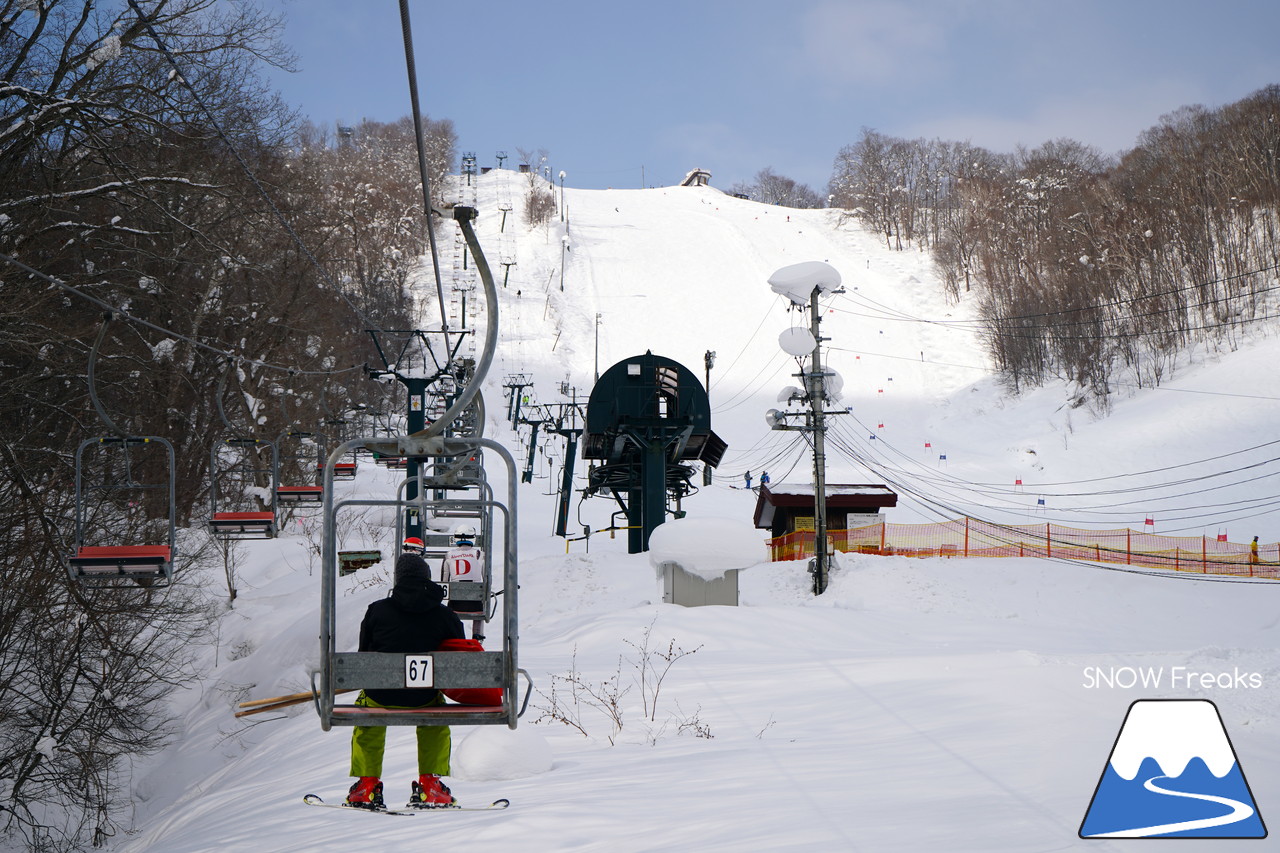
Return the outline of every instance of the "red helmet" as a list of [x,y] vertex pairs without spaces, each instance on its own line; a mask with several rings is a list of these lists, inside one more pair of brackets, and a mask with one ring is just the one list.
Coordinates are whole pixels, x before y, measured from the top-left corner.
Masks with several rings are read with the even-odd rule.
[[402,547],[403,551],[421,554],[425,551],[425,544],[419,537],[409,537],[404,540]]

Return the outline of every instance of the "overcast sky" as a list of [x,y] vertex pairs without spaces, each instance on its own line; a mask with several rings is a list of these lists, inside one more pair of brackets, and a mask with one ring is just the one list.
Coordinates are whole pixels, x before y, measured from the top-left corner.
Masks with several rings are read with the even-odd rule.
[[[422,109],[430,117],[454,120],[461,150],[475,153],[479,166],[493,166],[501,149],[517,162],[517,149],[548,151],[553,175],[564,169],[568,186],[590,188],[672,185],[697,166],[711,171],[713,185],[726,189],[767,167],[825,193],[835,154],[868,127],[890,136],[965,140],[1003,153],[1068,136],[1111,154],[1134,147],[1138,134],[1181,105],[1222,106],[1280,81],[1280,0],[647,0],[633,3],[604,0],[485,0],[409,0]],[[271,77],[286,99],[318,123],[392,120],[411,113],[398,0],[261,0],[288,16],[285,39],[299,55],[299,72]]]

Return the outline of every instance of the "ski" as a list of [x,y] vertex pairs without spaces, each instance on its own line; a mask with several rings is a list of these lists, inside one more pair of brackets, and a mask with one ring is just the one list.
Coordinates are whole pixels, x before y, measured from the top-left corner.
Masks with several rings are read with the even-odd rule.
[[370,809],[351,806],[344,803],[327,803],[319,796],[315,794],[308,794],[303,797],[303,801],[306,805],[348,810],[349,811],[398,816],[410,816],[424,812],[471,811],[505,810],[510,804],[509,800],[503,798],[496,800],[487,806],[461,806],[457,805],[439,806],[415,806],[409,805],[399,808],[392,808]]

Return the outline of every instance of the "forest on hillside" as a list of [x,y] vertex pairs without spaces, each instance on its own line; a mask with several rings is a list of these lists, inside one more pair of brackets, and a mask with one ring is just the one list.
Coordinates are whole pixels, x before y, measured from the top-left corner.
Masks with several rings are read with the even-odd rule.
[[999,154],[965,143],[889,137],[870,129],[837,154],[830,186],[833,203],[881,234],[890,248],[916,247],[931,252],[952,296],[976,295],[989,354],[1008,388],[1014,392],[1055,378],[1075,383],[1082,395],[1103,410],[1118,381],[1156,386],[1190,347],[1233,348],[1254,321],[1274,318],[1280,267],[1280,86],[1272,85],[1219,109],[1184,107],[1141,134],[1136,147],[1113,159],[1072,140],[1058,140],[1011,154]]
[[[0,560],[5,577],[0,616],[0,841],[53,852],[100,844],[129,825],[129,762],[166,741],[165,694],[195,676],[188,664],[190,647],[205,637],[222,604],[188,585],[86,589],[68,583],[61,557],[73,550],[77,445],[88,436],[155,436],[171,441],[176,451],[175,508],[180,529],[208,510],[210,451],[230,420],[238,434],[267,440],[327,413],[340,419],[348,406],[383,394],[361,371],[374,357],[367,328],[411,329],[417,312],[405,284],[428,247],[412,121],[362,123],[332,136],[305,123],[264,84],[259,70],[292,62],[277,19],[249,5],[202,0],[148,0],[143,20],[127,5],[75,0],[0,0],[0,530]],[[106,488],[85,509],[87,541],[109,529],[122,541],[137,541],[167,522],[163,492],[146,492],[135,503]],[[424,120],[433,189],[454,166],[456,137],[451,122]],[[158,483],[163,463],[127,447],[125,467],[107,459],[94,474]],[[181,551],[184,563],[220,561],[206,536],[191,536]],[[87,373],[96,343],[94,390],[105,421],[86,398]]]

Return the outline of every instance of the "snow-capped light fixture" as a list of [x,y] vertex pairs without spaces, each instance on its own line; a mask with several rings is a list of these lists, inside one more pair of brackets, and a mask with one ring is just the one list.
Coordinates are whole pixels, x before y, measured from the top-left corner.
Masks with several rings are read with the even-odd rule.
[[823,295],[839,289],[842,280],[838,270],[823,261],[808,261],[790,265],[779,269],[767,280],[773,292],[786,296],[794,305],[807,306],[815,288]]
[[802,357],[810,355],[818,343],[809,329],[802,327],[791,327],[780,333],[778,340],[780,348],[789,355],[796,357]]
[[802,399],[805,393],[802,387],[791,385],[783,388],[779,393],[777,398],[777,402],[782,403],[787,403],[796,399]]

